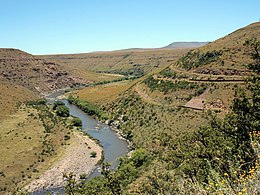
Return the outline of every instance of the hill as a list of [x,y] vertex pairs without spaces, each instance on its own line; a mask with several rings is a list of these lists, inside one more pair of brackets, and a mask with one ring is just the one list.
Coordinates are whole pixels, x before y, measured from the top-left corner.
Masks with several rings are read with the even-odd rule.
[[106,52],[99,52],[76,54],[52,55],[37,56],[40,58],[43,58],[47,60],[55,61],[65,67],[71,67],[79,69],[83,72],[88,71],[101,72],[110,73],[114,73],[126,75],[130,75],[141,76],[153,70],[159,69],[163,67],[167,66],[176,61],[177,59],[188,51],[188,49],[161,49],[137,50],[126,50]]
[[[96,192],[102,192],[102,186],[112,186],[117,190],[124,193],[140,194],[144,193],[155,194],[199,194],[203,193],[222,194],[237,194],[243,190],[253,194],[259,183],[254,184],[250,183],[258,180],[259,172],[256,177],[253,173],[259,165],[258,159],[253,152],[258,150],[255,146],[259,146],[259,138],[251,136],[246,131],[251,123],[243,123],[245,111],[250,101],[243,97],[237,98],[234,105],[235,89],[246,90],[245,77],[253,73],[243,66],[252,62],[249,48],[243,44],[247,39],[254,38],[260,39],[260,23],[254,23],[200,48],[191,50],[177,61],[171,61],[169,66],[147,75],[132,83],[120,83],[120,94],[114,89],[117,84],[94,87],[78,91],[79,98],[99,105],[109,116],[107,123],[119,129],[125,138],[130,140],[135,151],[130,159],[122,159],[121,164],[116,172],[108,174],[109,180],[102,180],[97,179],[84,185],[86,192],[92,183],[99,186]],[[97,99],[93,99],[93,91],[98,94],[103,94]],[[230,108],[233,102],[234,106]]]
[[56,63],[44,60],[27,53],[20,50],[14,49],[6,49],[2,48],[4,49],[0,49],[0,103],[2,111],[0,114],[0,120],[4,118],[8,115],[15,112],[19,106],[22,102],[31,100],[38,97],[44,93],[48,93],[54,90],[66,87],[79,85],[83,83],[91,82],[80,77],[75,74],[71,73],[70,69],[66,69],[58,64]]
[[192,50],[188,54],[181,58],[178,62],[179,67],[193,72],[205,74],[220,75],[246,75],[247,71],[245,65],[252,62],[252,59],[246,54],[248,53],[247,48],[243,45],[247,39],[255,38],[260,40],[260,22],[256,22],[233,32],[224,37],[219,39],[200,48]]
[[209,43],[211,42],[174,42],[162,48],[194,48],[201,47],[208,44]]
[[35,92],[41,93],[50,91],[64,87],[81,84],[87,82],[87,81],[83,79],[72,74],[62,67],[59,64],[42,59],[21,51],[13,49],[0,49],[0,73],[1,77],[8,81],[17,85],[20,85],[29,89]]

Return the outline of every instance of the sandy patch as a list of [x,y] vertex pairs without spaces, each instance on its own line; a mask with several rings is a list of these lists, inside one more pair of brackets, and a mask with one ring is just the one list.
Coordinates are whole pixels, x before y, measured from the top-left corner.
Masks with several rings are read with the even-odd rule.
[[[64,153],[60,159],[49,169],[45,172],[38,178],[31,182],[29,185],[25,186],[25,190],[31,192],[43,189],[60,187],[64,185],[63,173],[68,173],[73,172],[78,180],[81,174],[88,174],[94,169],[97,162],[101,159],[102,153],[102,148],[92,140],[88,137],[79,132],[74,132],[74,136],[71,139],[70,145],[67,145]],[[95,158],[90,157],[90,153],[94,150],[97,154]]]

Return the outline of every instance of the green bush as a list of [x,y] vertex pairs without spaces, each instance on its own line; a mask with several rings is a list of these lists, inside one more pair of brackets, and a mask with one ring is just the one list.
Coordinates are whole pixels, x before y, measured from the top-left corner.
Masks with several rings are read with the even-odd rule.
[[161,75],[164,77],[172,78],[172,79],[176,78],[177,74],[176,72],[173,72],[169,67],[160,72],[160,76]]
[[101,110],[100,111],[99,107],[86,101],[80,100],[78,98],[71,96],[69,96],[68,99],[69,103],[78,106],[81,110],[90,115],[94,115],[103,120],[106,120],[108,118],[106,114]]
[[57,110],[55,109],[60,106],[64,106],[66,104],[61,101],[55,101],[53,105],[53,110]]
[[97,152],[93,151],[90,153],[90,156],[91,158],[95,158],[97,156]]
[[73,117],[71,125],[74,126],[81,127],[82,125],[82,120],[80,118],[74,117]]
[[178,82],[167,81],[154,79],[153,76],[149,76],[148,78],[143,81],[151,90],[152,91],[157,90],[163,92],[173,91],[187,89],[193,89],[198,87],[199,86],[195,83],[193,83],[186,81],[176,81]]
[[177,64],[178,64],[183,68],[187,70],[188,70],[202,66],[218,60],[221,55],[222,55],[222,51],[209,51],[205,53],[201,53],[198,51],[192,51],[194,50],[190,51],[184,56],[178,60]]
[[26,104],[32,106],[37,106],[46,105],[47,104],[47,100],[43,98],[42,98],[40,99],[39,99],[31,101],[30,101]]
[[70,115],[69,110],[70,109],[65,106],[58,106],[56,109],[56,114],[59,116],[64,117],[68,117]]

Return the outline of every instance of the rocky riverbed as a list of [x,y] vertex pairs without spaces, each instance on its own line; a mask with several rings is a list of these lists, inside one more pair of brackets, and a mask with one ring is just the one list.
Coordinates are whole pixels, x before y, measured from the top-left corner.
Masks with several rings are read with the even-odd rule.
[[[27,190],[28,192],[32,192],[42,190],[50,188],[55,188],[64,186],[65,180],[64,182],[63,174],[72,172],[76,175],[76,179],[79,179],[80,175],[85,174],[89,174],[95,167],[99,160],[101,160],[102,154],[102,148],[87,136],[80,132],[75,132],[70,141],[70,145],[66,145],[65,151],[59,160],[55,163],[54,163],[52,167],[45,172],[39,177],[34,180],[23,189]],[[96,157],[91,157],[91,152],[96,151]]]

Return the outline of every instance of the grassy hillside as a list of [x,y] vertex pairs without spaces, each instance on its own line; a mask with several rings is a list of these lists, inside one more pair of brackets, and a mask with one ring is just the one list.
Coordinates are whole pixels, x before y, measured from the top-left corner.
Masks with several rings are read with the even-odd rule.
[[67,67],[73,67],[80,70],[85,71],[105,72],[110,73],[116,73],[128,75],[128,74],[137,75],[141,75],[158,68],[164,67],[176,61],[183,54],[189,50],[187,49],[157,49],[153,50],[127,50],[107,52],[98,52],[78,54],[56,55],[38,56],[47,60],[54,60],[59,63]]
[[113,75],[84,72],[74,69],[63,67],[56,63],[45,60],[16,49],[0,49],[0,106],[1,110],[0,117],[0,152],[3,156],[0,160],[0,194],[15,194],[17,191],[31,180],[36,178],[52,165],[62,154],[66,144],[70,144],[72,140],[77,141],[78,137],[75,136],[71,130],[71,119],[66,119],[56,115],[49,107],[36,101],[27,105],[24,104],[40,97],[39,96],[64,87],[71,87],[84,84],[89,84],[95,81],[114,80],[122,77],[122,75]]
[[21,103],[35,98],[41,94],[45,94],[57,89],[65,87],[73,87],[79,85],[102,81],[119,79],[124,75],[101,73],[97,73],[89,71],[80,71],[79,69],[71,67],[64,67],[55,62],[48,61],[32,55],[17,49],[0,49],[0,103],[2,110],[0,116],[0,120],[12,113],[18,108]]
[[[246,95],[250,95],[249,99],[244,95],[234,94],[237,89],[247,90],[245,80],[247,75],[253,75],[242,65],[252,63],[250,47],[244,45],[247,38],[259,38],[260,29],[258,23],[254,23],[206,46],[189,52],[176,63],[171,61],[171,65],[159,71],[144,77],[124,91],[113,92],[113,86],[101,86],[89,89],[79,90],[78,95],[82,99],[96,103],[107,113],[109,118],[108,123],[119,129],[126,138],[132,141],[132,146],[135,150],[130,159],[122,159],[119,169],[114,173],[110,172],[104,167],[104,179],[97,178],[87,183],[81,190],[89,192],[105,192],[113,194],[121,193],[130,194],[195,194],[200,193],[225,194],[250,193],[257,192],[259,182],[256,182],[259,174],[259,156],[257,157],[259,149],[259,116],[254,113],[259,113],[259,76],[251,84],[251,92],[246,91]],[[111,88],[110,96],[100,95],[99,100],[94,102],[91,96],[92,91],[97,90],[100,94],[108,92]],[[109,101],[110,97],[114,92],[117,99]],[[106,92],[101,91],[106,88]]]
[[204,74],[223,75],[245,75],[247,71],[245,65],[253,61],[248,54],[247,56],[247,48],[243,46],[243,45],[247,39],[255,38],[260,39],[260,22],[256,22],[245,27],[237,30],[224,37],[217,40],[198,49],[195,49],[187,55],[186,55],[178,61],[178,67],[195,72]]
[[0,116],[0,121],[10,114],[15,112],[18,109],[22,102],[31,100],[37,97],[33,92],[26,88],[18,85],[11,84],[10,82],[4,81],[0,79],[0,105],[1,109]]
[[119,82],[116,82],[103,85],[100,85],[86,88],[78,91],[77,93],[80,99],[86,100],[92,103],[108,102],[112,102],[116,100],[118,96],[119,95],[130,88],[134,83],[133,81],[123,81]]

